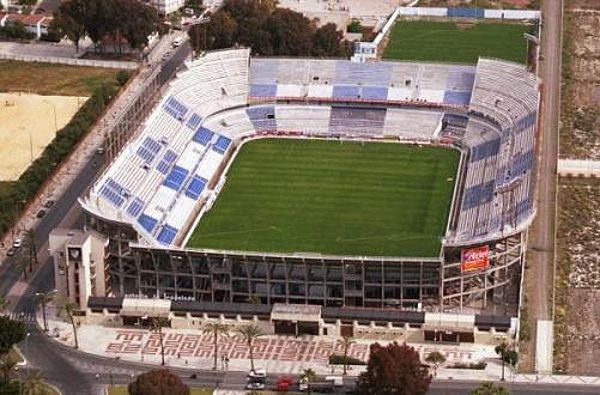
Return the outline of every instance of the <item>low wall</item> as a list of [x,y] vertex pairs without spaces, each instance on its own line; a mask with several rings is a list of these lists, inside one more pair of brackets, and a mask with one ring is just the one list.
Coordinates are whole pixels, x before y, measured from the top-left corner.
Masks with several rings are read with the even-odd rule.
[[558,162],[558,172],[559,176],[568,177],[600,177],[600,161],[586,160],[581,160],[560,159]]
[[0,54],[0,60],[11,60],[29,62],[38,62],[58,64],[63,64],[76,66],[97,67],[134,70],[138,68],[138,63],[130,61],[107,61],[103,60],[81,59],[53,57],[26,55],[4,54]]

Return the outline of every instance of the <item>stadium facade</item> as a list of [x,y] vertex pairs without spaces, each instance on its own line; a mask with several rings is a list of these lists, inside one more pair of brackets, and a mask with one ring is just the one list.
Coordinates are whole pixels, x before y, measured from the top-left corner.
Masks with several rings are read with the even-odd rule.
[[[58,282],[70,277],[67,294],[84,306],[89,296],[152,298],[211,304],[219,303],[308,304],[338,309],[367,308],[516,316],[521,275],[527,241],[527,230],[535,213],[534,199],[535,147],[539,99],[538,81],[523,65],[481,58],[476,66],[399,62],[354,63],[340,60],[250,58],[248,49],[212,51],[192,62],[177,76],[156,108],[80,202],[86,213],[86,236],[63,233],[51,240]],[[272,137],[342,139],[439,146],[461,151],[461,158],[447,228],[436,257],[331,256],[304,252],[286,254],[250,251],[214,250],[186,248],[187,240],[205,212],[209,211],[226,180],[228,167],[245,140]],[[81,250],[82,240],[104,247]]]

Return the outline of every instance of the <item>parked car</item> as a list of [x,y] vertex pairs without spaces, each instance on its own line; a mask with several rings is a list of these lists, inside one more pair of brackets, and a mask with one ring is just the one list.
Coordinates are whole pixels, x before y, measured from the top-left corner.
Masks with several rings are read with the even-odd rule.
[[293,379],[289,377],[282,377],[280,378],[279,378],[276,384],[275,389],[277,391],[286,392],[290,391],[291,388],[293,384]]
[[[312,392],[316,392],[329,393],[334,392],[335,388],[343,386],[343,378],[338,376],[327,376],[324,381],[319,381],[310,383],[310,388]],[[307,381],[302,378],[299,382],[299,390],[303,392],[308,391],[309,385]]]
[[36,215],[37,218],[41,218],[45,216],[46,212],[46,211],[42,209],[43,210],[38,211],[38,213]]
[[249,371],[248,376],[250,378],[266,378],[267,376],[266,369],[262,368],[257,368],[253,370],[251,370]]
[[43,205],[43,207],[48,209],[52,207],[53,207],[53,206],[55,202],[54,200],[47,200]]
[[11,248],[8,249],[6,253],[6,256],[11,257],[15,255],[16,251],[15,249],[11,247]]
[[19,238],[18,238],[13,241],[12,247],[16,249],[20,248],[22,245],[22,240]]
[[266,378],[262,377],[248,377],[247,382],[245,388],[248,390],[264,390],[266,387]]

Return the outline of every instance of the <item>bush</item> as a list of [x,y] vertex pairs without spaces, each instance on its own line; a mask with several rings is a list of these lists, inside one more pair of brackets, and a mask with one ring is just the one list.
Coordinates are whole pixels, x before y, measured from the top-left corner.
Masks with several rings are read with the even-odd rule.
[[130,395],[158,395],[162,394],[179,395],[189,395],[190,391],[189,387],[183,383],[181,379],[176,375],[165,369],[160,369],[147,372],[138,376],[135,381],[129,384],[128,389]]
[[352,20],[352,21],[347,27],[347,32],[350,33],[362,33],[362,26],[359,20]]
[[483,361],[475,363],[455,363],[454,365],[448,366],[448,368],[455,369],[466,369],[483,370],[487,367],[487,363]]
[[130,75],[130,74],[128,71],[124,70],[119,70],[116,75],[116,79],[119,85],[122,86],[126,84],[129,79]]
[[366,365],[366,362],[356,358],[348,356],[349,357],[345,357],[342,355],[338,355],[334,354],[329,356],[329,364],[334,365]]

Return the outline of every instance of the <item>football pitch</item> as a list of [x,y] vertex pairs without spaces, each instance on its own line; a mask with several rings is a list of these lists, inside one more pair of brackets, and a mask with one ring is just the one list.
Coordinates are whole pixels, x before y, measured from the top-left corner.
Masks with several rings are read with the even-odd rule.
[[431,147],[419,147],[390,143],[369,143],[316,140],[262,139],[248,142],[242,147],[227,174],[227,180],[214,205],[200,220],[186,247],[286,253],[296,252],[362,256],[402,256],[433,257],[439,254],[448,216],[460,153],[453,150]]
[[516,62],[525,63],[527,48],[523,33],[527,32],[527,26],[522,24],[496,23],[479,23],[472,25],[459,25],[453,22],[409,21],[398,20],[392,29],[389,41],[383,55],[384,59],[467,63],[468,64],[475,64],[479,56],[503,59]]

